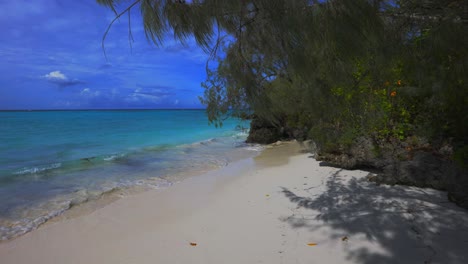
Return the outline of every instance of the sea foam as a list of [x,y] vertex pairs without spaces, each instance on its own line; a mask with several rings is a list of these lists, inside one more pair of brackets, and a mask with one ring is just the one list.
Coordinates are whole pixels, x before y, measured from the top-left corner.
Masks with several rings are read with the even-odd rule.
[[46,171],[56,169],[61,167],[62,165],[62,163],[54,163],[49,165],[29,168],[24,168],[16,172],[14,172],[15,175],[34,174],[40,173]]

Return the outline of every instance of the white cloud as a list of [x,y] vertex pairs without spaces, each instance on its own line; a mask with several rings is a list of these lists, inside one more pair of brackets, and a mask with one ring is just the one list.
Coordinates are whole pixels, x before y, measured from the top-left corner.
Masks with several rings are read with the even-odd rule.
[[132,93],[132,94],[127,95],[124,100],[127,102],[132,103],[160,103],[162,99],[160,96],[153,95],[147,94],[136,93]]
[[62,88],[67,86],[71,86],[83,83],[85,82],[75,79],[70,79],[64,74],[60,71],[53,71],[49,73],[42,76],[42,78],[46,79],[48,81],[57,85]]
[[59,80],[64,81],[68,80],[68,77],[64,75],[64,74],[59,71],[54,71],[42,76],[45,78],[49,80]]
[[179,104],[179,100],[175,100],[174,103],[174,105],[178,105]]
[[82,96],[91,98],[92,97],[97,97],[101,95],[101,92],[99,91],[94,91],[94,92],[89,88],[85,88],[80,92],[80,96],[81,94]]

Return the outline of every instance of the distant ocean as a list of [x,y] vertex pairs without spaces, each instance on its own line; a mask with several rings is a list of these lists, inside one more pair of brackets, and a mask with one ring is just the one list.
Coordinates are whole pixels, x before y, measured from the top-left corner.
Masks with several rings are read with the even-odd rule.
[[43,111],[21,112],[0,112],[0,240],[8,239],[25,233],[75,205],[98,198],[103,194],[117,190],[139,186],[143,188],[157,188],[166,187],[191,175],[224,166],[233,160],[256,155],[260,147],[244,144],[249,123],[233,119],[227,120],[221,129],[209,126],[204,110],[123,110],[121,111]]

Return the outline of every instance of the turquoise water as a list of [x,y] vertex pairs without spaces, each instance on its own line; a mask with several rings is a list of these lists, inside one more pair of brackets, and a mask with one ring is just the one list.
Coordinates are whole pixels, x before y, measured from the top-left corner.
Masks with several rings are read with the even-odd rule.
[[244,144],[248,124],[232,119],[225,122],[223,127],[217,129],[209,125],[204,110],[134,110],[130,111],[49,111],[27,112],[0,112],[0,239],[8,239],[26,232],[75,205],[93,199],[112,190],[140,185],[158,188],[168,186],[181,179],[178,175],[187,175],[194,171],[203,171],[224,166],[236,157],[254,155],[259,149]]

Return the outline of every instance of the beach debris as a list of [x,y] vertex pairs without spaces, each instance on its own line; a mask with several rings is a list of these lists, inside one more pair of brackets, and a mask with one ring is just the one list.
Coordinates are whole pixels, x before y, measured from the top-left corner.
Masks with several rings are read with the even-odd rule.
[[308,243],[307,246],[316,246],[318,244],[314,243]]
[[340,239],[344,242],[347,242],[348,241],[348,237],[346,236],[345,236]]
[[189,246],[197,246],[197,243],[192,242],[188,243],[191,245]]

